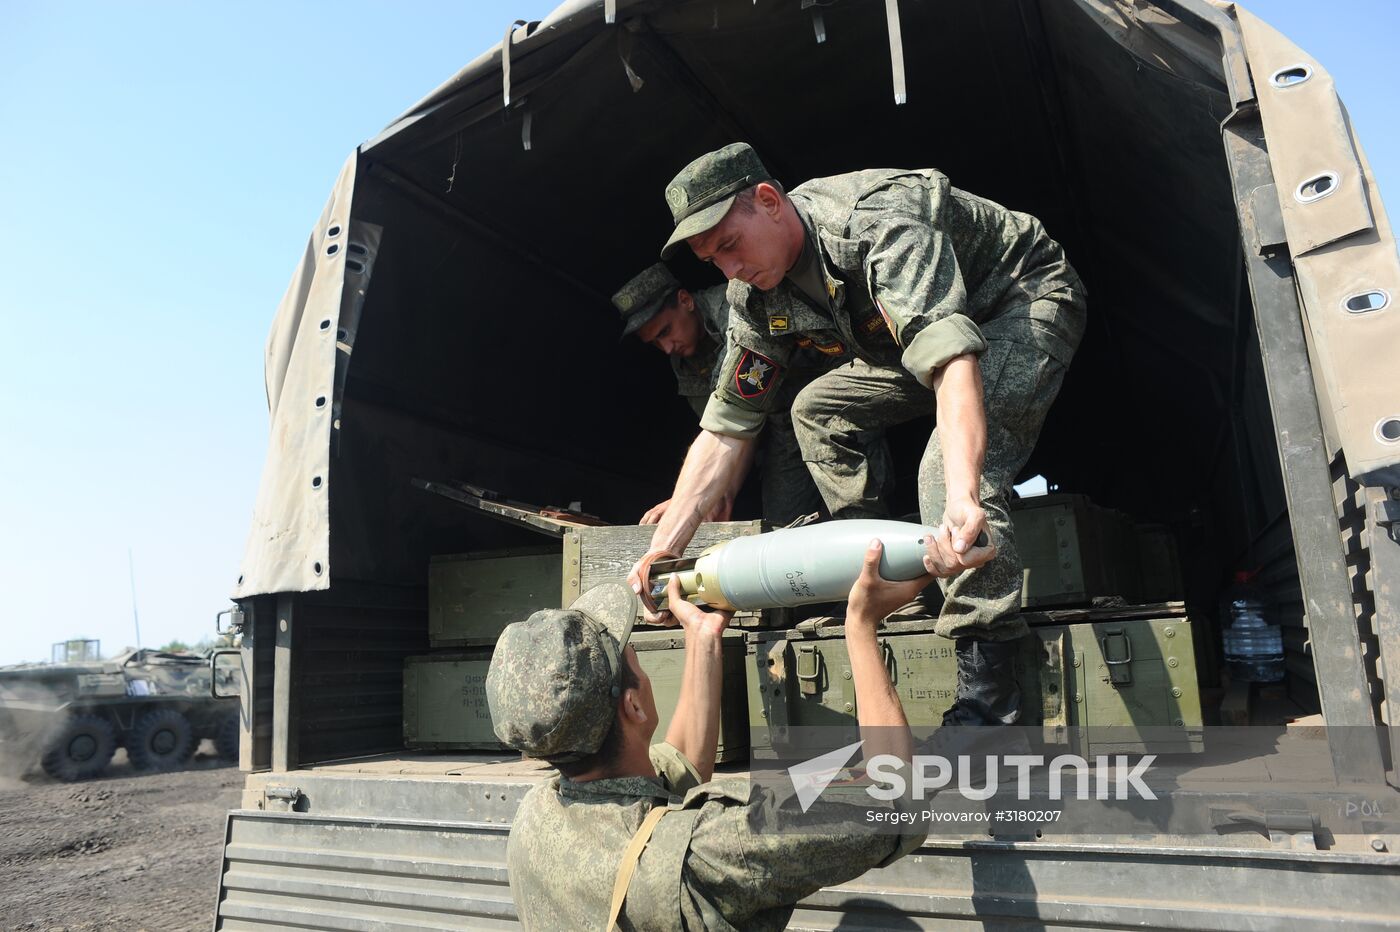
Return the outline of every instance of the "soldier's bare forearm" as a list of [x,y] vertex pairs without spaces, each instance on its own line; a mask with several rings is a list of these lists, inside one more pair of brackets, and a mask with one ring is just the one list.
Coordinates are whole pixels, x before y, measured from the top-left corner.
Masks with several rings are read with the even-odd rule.
[[687,629],[685,641],[684,666],[679,697],[665,740],[681,752],[693,765],[704,782],[712,777],[718,739],[722,677],[722,634]]
[[730,489],[736,474],[746,467],[751,458],[752,439],[735,438],[702,430],[691,446],[677,481],[669,507],[659,523],[651,541],[651,550],[681,554],[706,514]]
[[947,500],[951,502],[962,499],[978,502],[981,476],[987,447],[987,430],[980,365],[976,355],[966,354],[954,358],[944,365],[935,378],[936,408],[936,421],[944,457]]
[[867,760],[882,754],[891,754],[905,761],[912,760],[912,738],[901,702],[895,690],[885,663],[885,659],[876,637],[876,621],[865,625],[851,624],[848,618],[846,644],[856,696],[858,722],[865,744],[863,752]]

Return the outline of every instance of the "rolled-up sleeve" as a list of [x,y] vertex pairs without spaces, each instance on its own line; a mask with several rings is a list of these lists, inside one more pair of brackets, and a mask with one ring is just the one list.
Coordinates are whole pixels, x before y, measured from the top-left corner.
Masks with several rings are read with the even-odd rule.
[[761,411],[746,408],[731,403],[718,393],[709,398],[701,417],[699,425],[701,429],[726,436],[745,439],[757,436],[766,422],[767,414]]
[[668,791],[677,795],[683,795],[703,783],[697,770],[681,751],[663,740],[649,747],[649,759]]
[[927,388],[933,389],[933,374],[952,359],[965,354],[981,354],[986,348],[986,341],[976,323],[963,314],[953,314],[933,322],[918,332],[903,350],[900,363]]

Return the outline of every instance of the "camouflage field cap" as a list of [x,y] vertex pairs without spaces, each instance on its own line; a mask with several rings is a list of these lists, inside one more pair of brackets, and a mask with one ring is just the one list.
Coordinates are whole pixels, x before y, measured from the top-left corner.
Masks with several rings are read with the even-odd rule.
[[602,744],[615,718],[623,657],[640,599],[623,583],[603,583],[580,596],[567,610],[538,610],[526,620],[508,625],[499,638],[487,673],[486,694],[495,734],[504,744],[534,758],[557,762],[573,761],[596,751]]
[[682,286],[666,265],[658,262],[628,281],[611,299],[623,318],[623,337],[630,335],[647,323],[662,308],[664,301]]
[[672,179],[665,189],[665,197],[672,214],[675,228],[660,254],[664,260],[676,247],[690,237],[709,230],[723,219],[738,193],[761,182],[773,179],[751,146],[745,143],[735,143],[695,159]]

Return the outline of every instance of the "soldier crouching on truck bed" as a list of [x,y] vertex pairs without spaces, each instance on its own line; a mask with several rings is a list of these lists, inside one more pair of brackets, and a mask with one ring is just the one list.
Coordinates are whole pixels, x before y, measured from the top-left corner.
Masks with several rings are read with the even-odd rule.
[[863,432],[934,413],[937,420],[919,468],[920,517],[937,532],[930,539],[927,567],[939,577],[944,600],[935,630],[956,642],[958,681],[954,705],[943,715],[944,724],[1010,724],[1018,720],[1020,700],[1013,673],[1014,641],[1028,632],[1019,615],[1022,571],[1009,516],[1010,486],[1028,458],[1085,326],[1084,288],[1060,247],[1034,218],[956,189],[937,170],[869,170],[808,181],[786,194],[747,144],[738,143],[700,157],[680,172],[665,189],[675,226],[662,258],[683,243],[729,278],[730,325],[725,365],[650,548],[628,579],[640,592],[652,559],[679,554],[774,409],[798,339],[844,344],[860,361],[815,378],[792,402],[792,423],[809,467],[833,517],[878,515],[878,502],[857,450]]
[[[633,335],[669,355],[679,392],[700,418],[723,367],[722,349],[726,344],[729,316],[725,284],[697,290],[685,289],[664,263],[656,263],[625,283],[611,299],[623,319],[623,337]],[[812,377],[852,358],[843,350],[815,346],[799,348],[805,363],[797,377],[786,382],[780,392],[786,403],[778,405],[763,436],[757,456],[761,478],[762,516],[771,527],[785,527],[797,518],[821,510],[822,499],[803,460],[788,412],[794,397]],[[882,490],[889,479],[889,456],[882,432],[876,430],[860,441],[861,457],[868,449],[873,488]],[[746,477],[750,465],[747,460],[732,471],[730,488],[712,504],[704,519],[708,521],[729,521],[735,498]],[[669,499],[648,510],[639,521],[644,525],[658,523],[669,505]],[[756,445],[748,446],[745,456],[753,459]]]
[[[685,602],[674,580],[669,598],[684,635],[685,664],[676,709],[663,743],[651,744],[658,720],[651,684],[628,640],[639,603],[635,595],[621,583],[604,584],[584,594],[567,610],[544,610],[504,629],[492,657],[486,687],[496,737],[512,748],[556,765],[561,776],[526,793],[511,827],[507,855],[510,885],[520,920],[526,929],[645,929],[778,930],[786,927],[797,901],[823,887],[845,882],[876,866],[883,866],[918,848],[927,832],[925,819],[898,819],[899,835],[861,831],[853,815],[854,830],[809,829],[800,834],[761,830],[777,804],[773,790],[742,778],[710,782],[717,745],[722,687],[722,636],[731,616],[707,612]],[[875,636],[880,619],[931,581],[887,582],[878,572],[882,549],[877,539],[866,553],[863,572],[851,589],[844,628],[865,755],[889,754],[908,764],[913,739]],[[915,815],[906,803],[889,803],[890,815]]]

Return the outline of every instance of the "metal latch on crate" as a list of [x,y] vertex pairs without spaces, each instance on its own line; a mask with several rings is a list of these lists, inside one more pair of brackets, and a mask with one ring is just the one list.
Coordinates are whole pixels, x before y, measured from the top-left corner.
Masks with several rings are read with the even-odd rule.
[[823,659],[821,654],[814,645],[802,645],[798,644],[795,667],[801,695],[814,696],[819,693]]
[[1115,685],[1130,684],[1132,680],[1131,664],[1132,660],[1131,642],[1126,632],[1121,630],[1114,630],[1106,633],[1101,639],[1102,656],[1109,673],[1109,682]]

